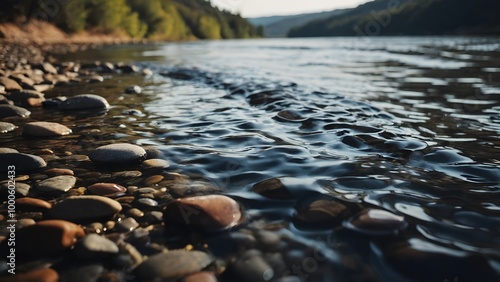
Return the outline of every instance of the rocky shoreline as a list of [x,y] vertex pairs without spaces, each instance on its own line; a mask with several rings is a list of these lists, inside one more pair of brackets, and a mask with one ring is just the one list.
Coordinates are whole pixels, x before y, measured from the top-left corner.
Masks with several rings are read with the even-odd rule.
[[[67,86],[99,85],[108,76],[151,76],[153,71],[132,65],[106,62],[58,62],[47,56],[48,52],[67,52],[92,47],[88,45],[64,45],[35,48],[31,45],[2,45],[0,72],[0,136],[10,147],[0,148],[0,191],[6,200],[1,207],[0,249],[5,253],[12,252],[8,219],[15,219],[15,275],[13,280],[6,261],[2,261],[0,281],[89,281],[272,281],[304,281],[292,266],[304,264],[305,259],[317,255],[314,272],[307,273],[309,280],[314,281],[333,275],[329,260],[316,249],[295,240],[292,234],[283,231],[282,223],[268,224],[255,215],[247,214],[240,200],[226,196],[223,190],[202,178],[193,177],[172,169],[162,152],[153,146],[141,146],[133,141],[116,137],[102,138],[104,128],[117,126],[101,119],[115,106],[103,96],[91,94],[45,97],[44,92]],[[346,228],[362,234],[395,234],[407,227],[405,219],[386,211],[361,209],[356,203],[350,206],[329,198],[319,198],[299,208],[293,220],[309,228],[331,227],[353,215]],[[254,192],[273,200],[286,200],[292,195],[278,178],[254,184]],[[120,95],[141,95],[141,86],[133,85],[121,91]],[[55,116],[49,120],[33,120],[34,111]],[[15,195],[15,205],[9,203],[9,195]],[[122,115],[135,115],[134,110],[127,110]],[[372,274],[368,273],[358,276],[369,279]]]

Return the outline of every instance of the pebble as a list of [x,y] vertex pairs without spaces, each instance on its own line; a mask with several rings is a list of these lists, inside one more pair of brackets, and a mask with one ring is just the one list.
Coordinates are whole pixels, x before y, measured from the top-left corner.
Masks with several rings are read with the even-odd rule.
[[115,226],[119,231],[124,232],[128,232],[132,231],[138,227],[140,226],[134,218],[127,218],[120,221],[119,220]]
[[72,196],[64,199],[54,205],[47,215],[51,218],[62,219],[70,221],[85,221],[96,220],[104,218],[111,218],[122,209],[120,203],[107,197],[88,195],[86,196]]
[[260,182],[254,185],[252,189],[255,192],[263,196],[274,199],[282,199],[284,200],[289,199],[293,199],[293,195],[283,184],[279,178],[272,178]]
[[112,241],[102,236],[93,233],[89,234],[80,240],[75,246],[74,252],[77,257],[85,259],[90,259],[103,257],[118,253],[119,249],[117,245]]
[[408,223],[405,221],[404,217],[396,215],[390,212],[384,210],[374,209],[367,209],[362,211],[353,217],[348,221],[344,222],[344,226],[349,229],[368,235],[387,235],[396,234],[407,227]]
[[23,211],[33,211],[37,212],[40,211],[44,212],[52,208],[52,204],[43,200],[35,198],[25,197],[24,198],[20,198],[16,199],[16,208]]
[[4,122],[0,122],[0,133],[6,133],[11,131],[15,129],[16,127],[15,125],[10,123]]
[[8,166],[16,166],[16,172],[27,171],[43,168],[47,165],[45,161],[41,158],[37,156],[28,154],[16,153],[5,153],[0,155],[0,171],[4,172],[8,170]]
[[62,124],[49,122],[32,122],[26,124],[23,128],[23,132],[22,134],[26,136],[41,137],[62,136],[71,134],[72,130]]
[[22,90],[22,87],[14,80],[10,79],[6,77],[0,76],[0,85],[4,86],[5,90],[7,91],[11,91]]
[[127,215],[132,217],[135,218],[140,218],[144,216],[144,212],[143,212],[140,210],[136,208],[133,208],[127,211]]
[[19,153],[16,149],[8,148],[0,148],[0,154],[11,153]]
[[60,270],[59,275],[60,273],[60,281],[65,282],[94,282],[101,281],[100,278],[104,271],[104,266],[100,263],[93,263],[89,264],[83,263],[78,263],[73,266],[64,268]]
[[342,221],[348,214],[348,210],[346,206],[341,203],[332,199],[319,199],[307,204],[306,206],[297,209],[297,213],[294,218],[295,222],[300,226],[315,227],[332,227],[342,222]]
[[57,282],[59,281],[59,277],[58,273],[54,270],[50,268],[46,268],[42,269],[38,269],[32,270],[28,272],[22,273],[17,273],[16,271],[16,274],[12,281],[15,282]]
[[182,282],[216,282],[218,281],[213,272],[203,271],[203,272],[199,272],[194,274],[189,275],[182,280]]
[[79,95],[68,98],[64,101],[59,104],[59,109],[64,110],[73,110],[94,109],[109,109],[109,104],[106,99],[100,96],[92,94],[82,94],[84,95]]
[[[19,182],[16,181],[15,186],[15,190],[17,194],[23,196],[27,196],[31,187],[30,185],[25,183]],[[0,189],[5,192],[7,193],[8,187],[8,182],[1,184]]]
[[70,248],[76,243],[77,239],[84,236],[84,230],[79,226],[70,222],[59,220],[45,220],[21,229],[16,232],[16,242],[22,242],[22,244],[16,244],[16,255],[22,258],[40,258],[56,256],[62,253],[66,249]]
[[164,176],[160,175],[154,175],[147,178],[143,181],[144,185],[146,185],[148,186],[156,184],[160,182],[164,179]]
[[127,190],[126,188],[120,185],[113,183],[97,183],[88,187],[87,190],[92,194],[101,196],[112,197],[122,194],[124,194]]
[[203,230],[204,231],[215,231],[227,229],[233,227],[238,224],[243,220],[243,216],[241,212],[239,204],[231,198],[221,195],[209,195],[207,196],[198,196],[178,199],[167,206],[166,210],[164,212],[164,217],[167,223],[172,223]]
[[191,274],[199,272],[205,268],[213,262],[213,258],[209,255],[203,252],[199,251],[174,250],[159,254],[150,257],[136,268],[133,272],[140,281],[161,280],[176,280]]
[[291,110],[282,110],[277,114],[275,118],[281,121],[296,122],[301,122],[305,120],[305,118],[301,116],[298,112]]
[[58,73],[56,68],[50,63],[48,62],[43,62],[39,67],[43,72],[51,74],[56,74]]
[[141,87],[137,85],[133,85],[133,86],[128,87],[125,89],[125,93],[130,94],[140,94],[142,93],[142,89]]
[[31,112],[21,107],[16,106],[12,105],[2,105],[4,104],[0,105],[0,118],[10,117],[15,116],[23,117],[24,118],[30,116]]
[[262,282],[271,281],[274,276],[274,271],[270,265],[264,260],[260,251],[253,249],[247,250],[244,254],[239,257],[234,264],[235,271],[244,281],[253,282]]
[[113,177],[126,178],[137,178],[142,176],[142,172],[134,170],[135,171],[126,171],[116,172],[112,174]]
[[19,229],[36,224],[35,220],[34,220],[30,218],[20,218],[22,219],[18,219],[16,223],[16,228]]
[[52,176],[67,175],[74,176],[74,172],[73,171],[69,169],[59,168],[53,168],[45,170],[45,174],[50,175],[48,176]]
[[87,83],[97,83],[102,82],[104,81],[104,77],[103,77],[99,75],[92,75],[94,76],[90,76],[87,80]]
[[139,198],[135,203],[142,207],[154,207],[158,206],[158,202],[152,199],[148,198]]
[[142,161],[146,156],[146,151],[139,146],[125,143],[117,143],[99,147],[90,153],[89,157],[93,162],[104,163],[120,163],[122,164],[138,162]]
[[61,194],[67,192],[72,188],[73,188],[76,183],[76,178],[73,176],[65,175],[61,175],[63,176],[58,176],[46,179],[36,184],[36,188],[41,191],[46,193],[55,194]]
[[[16,91],[9,93],[6,97],[10,100],[14,102],[15,104],[24,105],[36,106],[41,105],[41,103],[45,100],[44,95],[43,93],[33,90],[22,90],[20,91]],[[33,99],[31,103],[28,100]]]
[[148,159],[143,162],[142,165],[143,168],[160,169],[166,168],[170,166],[170,164],[168,161],[161,159]]

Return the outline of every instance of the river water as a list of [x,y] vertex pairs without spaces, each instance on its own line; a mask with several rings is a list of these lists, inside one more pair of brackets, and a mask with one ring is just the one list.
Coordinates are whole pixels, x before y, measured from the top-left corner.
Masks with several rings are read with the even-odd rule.
[[[298,262],[306,281],[432,281],[499,281],[500,267],[500,38],[431,37],[427,38],[373,38],[270,39],[235,41],[210,41],[112,47],[65,56],[60,59],[88,61],[92,60],[133,62],[154,71],[154,75],[146,77],[114,77],[99,86],[72,89],[76,92],[92,92],[105,96],[115,107],[108,113],[106,123],[113,125],[105,138],[129,140],[142,145],[154,145],[162,151],[175,169],[205,179],[242,203],[249,217],[267,228],[272,225],[305,246],[322,249],[328,254],[328,271],[320,269],[325,258]],[[302,201],[317,197],[330,197],[357,208],[379,208],[403,216],[409,227],[397,236],[375,237],[349,233],[340,225],[334,228],[318,229],[301,228],[293,223],[295,209]],[[293,196],[292,200],[269,199],[251,191],[256,183],[278,177]],[[144,86],[142,96],[116,95],[116,90],[133,83]],[[139,109],[143,114],[122,115],[124,109]]]

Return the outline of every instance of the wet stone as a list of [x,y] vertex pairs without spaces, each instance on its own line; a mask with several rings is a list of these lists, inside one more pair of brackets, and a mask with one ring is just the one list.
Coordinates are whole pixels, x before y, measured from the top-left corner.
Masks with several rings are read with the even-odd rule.
[[111,176],[118,178],[137,178],[142,176],[142,172],[133,170],[135,171],[124,171],[113,173],[113,175]]
[[111,218],[122,209],[120,203],[107,197],[97,196],[71,196],[55,204],[48,214],[49,218],[63,219],[65,220],[78,222],[85,221],[93,221],[106,218]]
[[49,178],[38,183],[36,186],[37,189],[43,192],[53,194],[61,194],[67,192],[72,188],[73,188],[76,183],[76,178],[73,176],[65,175],[61,175],[63,176],[58,176],[50,178]]
[[349,213],[347,207],[341,203],[335,200],[324,199],[320,199],[312,202],[304,206],[297,209],[297,213],[294,218],[297,225],[307,227],[332,227],[341,223]]
[[133,85],[133,86],[128,87],[125,89],[125,93],[130,94],[140,94],[142,93],[142,89],[141,87],[137,85]]
[[344,223],[344,226],[349,229],[368,235],[389,235],[396,234],[405,229],[408,225],[403,216],[399,216],[384,210],[372,209],[368,209],[359,213]]
[[182,280],[182,282],[216,282],[218,281],[216,277],[213,272],[203,271],[205,272],[201,272],[189,275]]
[[35,198],[23,197],[25,198],[20,198],[16,199],[16,208],[23,211],[34,211],[36,212],[41,211],[43,212],[48,210],[52,208],[52,204],[43,200]]
[[158,202],[152,199],[148,198],[141,198],[136,201],[135,200],[135,204],[141,207],[154,207],[158,206]]
[[116,254],[119,252],[118,246],[112,241],[102,236],[95,234],[89,234],[81,239],[75,246],[74,252],[78,257],[86,259],[98,258]]
[[81,263],[72,267],[63,269],[59,272],[60,276],[60,281],[65,282],[65,281],[78,282],[97,282],[104,271],[104,267],[100,264],[81,264]]
[[90,153],[89,157],[93,162],[102,163],[133,163],[142,161],[146,156],[146,151],[139,146],[125,143],[117,143],[98,147],[97,149]]
[[36,224],[35,220],[34,220],[30,218],[24,218],[17,220],[16,228],[19,229]]
[[272,178],[260,182],[254,185],[252,189],[255,192],[263,196],[274,199],[293,199],[293,195],[284,185],[279,178]]
[[78,95],[67,99],[59,104],[59,109],[64,110],[76,110],[97,109],[105,109],[109,108],[109,104],[106,99],[100,96],[92,94],[85,94],[81,95]]
[[49,122],[32,122],[27,124],[23,128],[23,135],[27,136],[40,137],[62,136],[67,135],[72,133],[72,130],[62,124]]
[[275,118],[280,121],[293,122],[301,122],[305,120],[305,118],[301,116],[298,112],[291,110],[282,110],[277,114]]
[[14,80],[10,79],[6,77],[0,76],[0,85],[1,85],[6,89],[4,90],[9,91],[22,90],[22,87]]
[[207,196],[198,196],[178,199],[167,206],[166,210],[164,212],[165,222],[190,227],[204,231],[217,231],[231,228],[240,223],[243,219],[239,204],[234,200],[226,196],[220,195],[211,195]]
[[[27,196],[31,188],[32,187],[28,184],[16,181],[15,186],[16,195]],[[9,185],[8,186],[9,182],[1,184],[0,189],[2,191],[6,193],[7,193]]]
[[97,83],[102,82],[104,81],[104,77],[103,77],[99,75],[92,75],[94,76],[90,76],[87,80],[87,83]]
[[69,169],[59,168],[53,168],[45,170],[45,174],[46,174],[50,176],[54,176],[67,175],[73,176],[74,174],[74,172],[73,171]]
[[112,197],[122,194],[124,194],[127,190],[126,188],[120,185],[113,183],[97,183],[88,187],[88,191],[92,194],[101,196]]
[[59,281],[59,277],[58,273],[54,270],[50,268],[46,268],[42,269],[38,269],[32,270],[28,272],[22,273],[17,273],[16,271],[16,275],[13,281],[14,282],[57,282]]
[[21,107],[16,106],[12,105],[0,105],[0,118],[3,118],[16,116],[25,118],[26,117],[30,116],[31,112]]
[[0,122],[0,133],[6,133],[11,131],[15,129],[16,127],[15,125],[10,123],[4,122]]
[[135,218],[140,218],[144,216],[144,212],[143,212],[140,210],[136,208],[133,208],[127,211],[127,215],[132,217]]
[[43,62],[39,67],[43,72],[51,74],[56,74],[58,73],[56,68],[50,63],[46,62]]
[[19,153],[16,149],[8,148],[0,148],[0,154],[11,153]]
[[42,168],[47,166],[45,161],[41,158],[37,156],[28,154],[16,153],[5,153],[0,155],[0,171],[7,171],[8,166],[15,166],[17,172],[24,171],[28,171]]
[[10,100],[17,104],[25,106],[23,105],[27,105],[31,104],[27,101],[30,99],[34,99],[38,101],[39,101],[39,103],[43,102],[45,100],[44,95],[43,93],[33,90],[22,90],[20,91],[16,91],[9,93],[6,97]]
[[16,254],[23,258],[41,258],[55,256],[60,254],[65,250],[71,247],[76,243],[77,239],[84,236],[84,232],[82,228],[73,223],[61,220],[45,220],[21,229],[16,234],[16,239],[23,244],[16,245]]
[[262,256],[261,252],[257,250],[248,250],[242,255],[238,258],[234,264],[235,272],[238,273],[239,277],[245,281],[260,282],[271,281],[274,276],[274,271],[270,265],[266,262]]
[[160,182],[164,179],[164,176],[160,175],[154,175],[147,178],[143,181],[144,185],[152,185],[156,184]]
[[168,161],[161,159],[148,159],[143,162],[142,165],[143,168],[160,169],[166,168],[170,166],[170,164]]
[[132,231],[138,227],[140,226],[134,218],[127,218],[120,221],[119,220],[115,226],[115,228],[122,232],[128,232]]
[[199,272],[205,268],[213,262],[213,258],[204,252],[196,251],[175,250],[152,256],[137,267],[133,272],[140,281],[158,280],[175,280],[187,276],[187,275]]

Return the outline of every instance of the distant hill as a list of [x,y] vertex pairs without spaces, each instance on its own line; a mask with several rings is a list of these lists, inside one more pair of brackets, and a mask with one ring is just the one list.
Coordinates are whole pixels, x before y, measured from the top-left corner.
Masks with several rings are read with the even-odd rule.
[[305,24],[315,20],[325,19],[330,17],[344,13],[348,9],[343,9],[341,10],[337,10],[324,12],[293,15],[285,16],[276,16],[253,18],[247,18],[248,21],[255,26],[262,26],[266,37],[286,37],[288,33],[291,29],[295,27],[299,27]]
[[366,35],[456,35],[465,34],[478,35],[500,35],[500,0],[399,0],[400,5],[396,7],[390,7],[391,3],[398,3],[392,0],[376,0],[361,5],[344,13],[323,19],[312,21],[302,26],[294,28],[288,33],[289,37],[345,36]]

